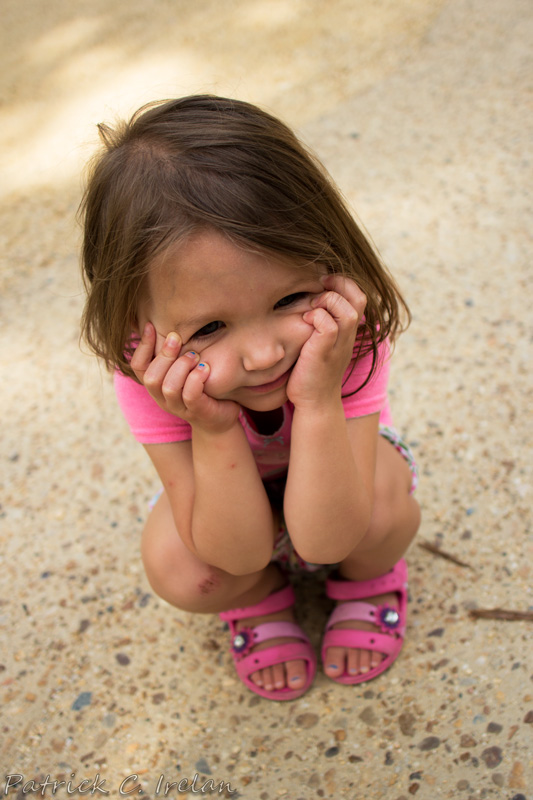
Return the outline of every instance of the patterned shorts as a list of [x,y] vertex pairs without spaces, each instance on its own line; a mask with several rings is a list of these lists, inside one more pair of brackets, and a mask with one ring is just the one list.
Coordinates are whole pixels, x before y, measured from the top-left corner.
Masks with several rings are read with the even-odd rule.
[[[324,565],[310,563],[301,558],[292,545],[283,517],[282,508],[282,489],[274,485],[270,498],[276,500],[281,496],[281,504],[279,504],[281,516],[279,529],[275,543],[271,560],[279,564],[289,571],[297,571],[314,572],[323,569]],[[387,439],[394,446],[407,462],[412,475],[410,494],[414,492],[418,484],[418,471],[413,454],[409,446],[402,438],[396,429],[392,427],[380,426],[379,433]]]

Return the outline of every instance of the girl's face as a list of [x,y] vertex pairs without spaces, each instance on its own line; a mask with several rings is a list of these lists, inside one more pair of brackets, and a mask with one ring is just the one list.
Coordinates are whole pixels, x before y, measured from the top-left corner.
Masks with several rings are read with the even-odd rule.
[[233,244],[221,234],[214,231],[204,231],[192,235],[185,241],[169,249],[151,270],[148,282],[149,299],[140,310],[138,322],[141,331],[147,321],[152,322],[157,332],[156,355],[161,349],[167,335],[173,331],[178,333],[183,344],[181,354],[193,349],[209,364],[210,372],[204,390],[213,398],[232,400],[251,410],[268,411],[279,407],[287,400],[286,387],[292,369],[313,328],[301,318],[311,307],[311,299],[325,290],[319,279],[327,270],[319,265],[298,267],[280,257],[250,252]]

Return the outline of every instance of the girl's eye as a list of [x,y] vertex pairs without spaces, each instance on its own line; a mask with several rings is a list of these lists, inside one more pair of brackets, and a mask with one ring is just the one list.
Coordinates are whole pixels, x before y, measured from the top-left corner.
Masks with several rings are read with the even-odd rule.
[[309,293],[305,292],[298,292],[286,296],[276,303],[275,308],[280,308],[287,307],[296,303],[306,298]]
[[191,338],[196,339],[200,338],[207,337],[217,332],[224,324],[220,321],[214,321],[207,324],[198,330]]

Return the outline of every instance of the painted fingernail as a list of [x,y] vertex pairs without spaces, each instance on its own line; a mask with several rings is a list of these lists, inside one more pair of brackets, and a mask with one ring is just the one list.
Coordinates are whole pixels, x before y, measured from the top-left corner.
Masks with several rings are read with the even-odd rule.
[[185,355],[191,359],[195,359],[198,357],[196,352],[194,351],[188,351]]
[[208,365],[207,364],[203,362],[199,362],[197,366],[197,369],[203,369],[207,368]]

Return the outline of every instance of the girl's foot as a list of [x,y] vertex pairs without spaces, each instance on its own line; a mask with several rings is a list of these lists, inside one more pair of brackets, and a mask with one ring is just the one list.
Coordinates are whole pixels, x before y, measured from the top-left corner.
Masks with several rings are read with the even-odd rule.
[[298,698],[310,687],[316,672],[316,658],[307,636],[294,621],[292,610],[294,602],[294,592],[290,585],[268,595],[261,603],[241,608],[236,608],[223,612],[219,616],[229,624],[232,637],[231,650],[239,677],[248,688],[267,699],[288,700]]
[[407,567],[403,558],[386,574],[369,580],[361,581],[329,579],[326,585],[326,595],[339,602],[330,617],[323,640],[322,655],[325,674],[340,683],[353,684],[372,679],[389,667],[397,657],[402,647],[405,630],[407,607]]
[[[305,686],[307,675],[306,662],[300,659],[278,664],[252,673],[250,678],[256,686],[263,688],[267,691],[281,690],[285,688],[300,689]],[[237,630],[252,628],[265,623],[285,621],[296,624],[292,607],[276,613],[246,618],[237,623]],[[293,637],[277,637],[257,644],[250,652],[256,652],[279,645],[299,641]]]
[[[324,671],[326,675],[334,680],[345,673],[352,676],[365,675],[370,671],[378,667],[385,656],[377,651],[355,649],[346,647],[331,647],[326,650],[324,665]],[[343,630],[380,631],[379,627],[369,622],[353,620],[346,620],[333,625],[331,630]],[[392,608],[397,608],[397,595],[390,593],[368,597],[367,602],[376,606],[388,605]],[[343,605],[342,600],[337,606]]]

